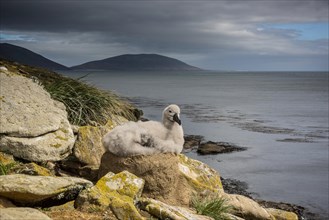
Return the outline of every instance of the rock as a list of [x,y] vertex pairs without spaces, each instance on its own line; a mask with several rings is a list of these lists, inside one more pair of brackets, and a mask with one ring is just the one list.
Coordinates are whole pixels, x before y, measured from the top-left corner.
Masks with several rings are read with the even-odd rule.
[[192,159],[182,154],[180,154],[179,156],[178,154],[179,160],[179,170],[180,172],[188,182],[188,183],[197,193],[204,192],[205,190],[213,192],[224,192],[219,173],[210,167],[206,164],[200,161]]
[[0,72],[1,92],[1,116],[0,123],[1,121],[0,133],[18,137],[34,137],[58,130],[63,119],[66,118],[65,107],[61,104],[51,99],[49,93],[44,90],[42,86],[36,83],[32,80],[17,74],[18,73],[6,73]]
[[271,214],[271,215],[275,217],[275,220],[298,220],[298,216],[295,213],[281,210],[272,208],[266,208],[267,212]]
[[0,151],[10,153],[16,157],[31,161],[45,161],[50,160],[55,161],[60,160],[69,155],[74,143],[74,137],[73,132],[67,119],[67,114],[65,110],[65,106],[61,103],[51,99],[50,95],[38,84],[32,80],[12,72],[6,72],[2,71],[0,74],[0,100],[1,104],[0,113]]
[[203,155],[208,154],[209,154],[228,153],[238,151],[246,150],[246,148],[236,146],[236,145],[226,142],[216,142],[208,141],[208,142],[200,144],[197,150],[197,152]]
[[79,128],[77,139],[74,146],[74,155],[80,162],[84,164],[95,165],[99,165],[100,163],[101,157],[105,151],[104,147],[102,145],[102,139],[103,135],[107,132],[102,132],[102,130],[100,127],[88,126],[83,126]]
[[257,202],[262,206],[266,208],[267,211],[269,208],[277,210],[283,210],[287,212],[294,213],[295,213],[298,215],[298,219],[321,219],[321,217],[316,214],[311,212],[307,209],[304,207],[298,205],[280,202],[267,201],[258,199]]
[[73,210],[75,209],[74,206],[75,201],[71,201],[67,202],[67,203],[56,206],[53,206],[49,208],[49,211],[60,211],[69,210]]
[[[120,157],[108,152],[103,155],[99,172],[99,177],[108,172],[118,173],[124,170],[128,171],[145,180],[145,184],[142,196],[148,198],[158,200],[172,206],[178,206],[189,207],[192,198],[196,194],[206,194],[208,193],[221,196],[227,200],[228,205],[233,207],[232,214],[247,220],[271,220],[274,218],[266,210],[253,200],[244,196],[232,194],[226,194],[223,189],[219,174],[207,165],[199,161],[191,159],[182,154],[178,155],[168,153],[164,154],[142,155],[127,157]],[[151,204],[148,209],[152,210],[156,213],[159,207]],[[233,216],[230,217],[233,219],[240,219]]]
[[120,157],[108,152],[103,155],[99,173],[99,178],[108,172],[118,173],[124,170],[128,171],[145,180],[145,186],[143,192],[143,196],[165,202],[170,205],[188,206],[190,202],[192,194],[196,192],[201,192],[208,190],[216,192],[223,191],[219,174],[204,163],[191,159],[183,155],[179,155],[168,153],[164,154],[142,155],[127,157]]
[[14,166],[16,167],[12,168],[13,173],[22,174],[32,175],[37,176],[54,176],[52,172],[51,174],[51,171],[43,167],[38,165],[38,164],[32,162],[32,163],[23,164],[22,162],[21,164]]
[[126,171],[116,174],[112,173],[108,173],[99,180],[96,185],[92,187],[81,192],[75,202],[75,206],[80,209],[90,209],[106,210],[109,206],[118,219],[144,219],[140,214],[136,208],[134,204],[139,198],[142,192],[144,185],[144,180],[139,178],[132,174]]
[[226,178],[221,177],[221,181],[223,185],[224,191],[229,194],[237,194],[245,196],[249,198],[253,198],[251,197],[258,194],[250,192],[248,190],[248,184],[245,182],[238,180],[234,179]]
[[68,122],[62,122],[67,124],[62,126],[63,128],[53,132],[37,137],[32,138],[22,137],[18,137],[4,136],[0,137],[0,150],[12,154],[16,157],[31,161],[41,162],[50,160],[51,161],[56,161],[61,160],[65,158],[70,154],[73,147],[74,142],[74,138],[72,130],[68,130]]
[[153,199],[145,198],[141,198],[139,202],[141,209],[142,209],[162,220],[168,219],[175,220],[212,220],[213,218],[201,215],[196,214],[196,212],[186,208],[182,207],[175,206],[171,206],[159,201]]
[[222,197],[227,200],[226,201],[228,205],[232,206],[233,210],[231,213],[239,217],[241,217],[247,220],[273,220],[273,219],[272,215],[268,213],[265,209],[258,204],[258,203],[251,199],[241,195],[231,194],[222,194]]
[[43,212],[54,220],[104,220],[117,220],[117,219],[113,213],[108,209],[104,211],[94,210],[90,210],[86,212],[77,210],[78,209],[64,209],[62,210],[43,210]]
[[46,206],[50,204],[62,203],[70,200],[74,200],[80,191],[85,188],[90,187],[93,185],[91,182],[80,178],[70,177],[61,177],[39,176],[32,176],[21,174],[14,174],[12,175],[8,175],[0,176],[0,195],[18,203],[24,205],[37,205]]
[[0,219],[7,220],[15,220],[24,219],[43,220],[52,220],[48,216],[36,209],[30,208],[0,208]]
[[204,139],[204,137],[200,135],[185,135],[184,138],[185,140],[184,145],[184,149],[191,149],[199,147],[199,146]]
[[[77,175],[80,177],[82,177],[91,181],[96,182],[98,179],[98,172],[99,166],[88,165],[86,166],[79,161],[75,156],[72,155],[61,161],[60,162],[59,164],[60,168],[71,175]],[[62,174],[63,173],[60,169],[60,173]]]
[[5,71],[5,72],[9,70],[4,66],[0,66],[0,71]]
[[113,118],[108,121],[106,125],[97,127],[93,126],[83,126],[79,128],[78,132],[78,136],[74,146],[74,155],[82,164],[89,165],[99,166],[101,158],[105,151],[105,150],[102,144],[102,137],[116,126],[124,123],[128,121],[128,120],[120,116],[113,116]]

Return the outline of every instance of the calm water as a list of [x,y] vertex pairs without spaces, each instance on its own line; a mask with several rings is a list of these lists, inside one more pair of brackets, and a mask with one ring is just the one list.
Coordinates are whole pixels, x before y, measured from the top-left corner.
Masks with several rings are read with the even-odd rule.
[[[140,108],[144,111],[145,117],[155,120],[160,120],[162,110],[167,104],[175,103],[182,107],[182,117],[185,134],[196,134],[203,135],[208,140],[230,142],[248,148],[248,151],[222,155],[200,156],[192,152],[186,154],[191,157],[203,161],[218,170],[223,177],[237,179],[248,183],[250,191],[255,193],[262,199],[292,203],[304,206],[321,215],[325,218],[328,214],[328,90],[328,73],[236,73],[205,72],[173,73],[122,73],[93,72],[84,79],[99,87],[113,90],[122,95],[130,98]],[[76,72],[64,73],[73,77],[81,76],[87,73]]]

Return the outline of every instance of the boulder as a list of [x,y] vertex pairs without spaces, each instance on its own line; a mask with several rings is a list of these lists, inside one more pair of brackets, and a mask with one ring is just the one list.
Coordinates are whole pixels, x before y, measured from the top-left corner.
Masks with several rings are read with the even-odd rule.
[[268,212],[273,216],[275,217],[275,220],[298,220],[298,216],[293,212],[286,211],[278,209],[272,208],[266,208],[267,212]]
[[127,157],[120,157],[108,152],[103,155],[101,165],[100,164],[99,177],[100,177],[109,172],[118,173],[124,170],[128,171],[145,180],[145,184],[143,192],[143,196],[165,202],[170,205],[187,206],[190,204],[191,196],[195,193],[200,193],[205,191],[222,192],[223,190],[219,174],[204,163],[191,159],[183,155],[178,155],[170,153],[149,155],[142,155]]
[[199,147],[200,143],[204,140],[204,137],[200,135],[185,135],[184,138],[185,142],[184,140],[184,149],[191,149]]
[[212,220],[213,218],[201,215],[196,214],[196,212],[186,208],[182,207],[175,206],[171,206],[160,201],[155,200],[153,199],[145,198],[141,198],[139,202],[141,209],[144,210],[162,220],[170,219],[173,220]]
[[132,174],[126,171],[116,174],[112,173],[108,173],[99,180],[96,185],[92,187],[81,192],[75,202],[76,207],[83,210],[87,209],[91,209],[104,210],[110,207],[112,211],[118,219],[123,219],[121,220],[130,219],[144,219],[140,214],[134,205],[141,195],[144,185],[144,180],[139,178]]
[[23,174],[38,176],[54,176],[54,174],[49,170],[35,163],[31,162],[32,163],[21,163],[17,165],[11,169],[12,172],[10,173]]
[[43,220],[52,220],[48,216],[36,209],[30,208],[20,208],[16,207],[18,208],[0,208],[0,219],[7,220],[15,220],[24,219]]
[[221,195],[226,200],[227,204],[233,208],[233,212],[232,210],[231,213],[244,219],[249,220],[272,220],[274,219],[272,215],[268,212],[267,212],[265,208],[261,207],[258,203],[251,199],[241,195],[231,194],[225,194],[227,193]]
[[74,200],[80,191],[85,188],[90,187],[93,185],[91,182],[80,178],[70,177],[62,177],[40,176],[33,176],[21,174],[14,174],[12,175],[6,175],[0,176],[0,196],[7,198],[17,203],[24,205],[38,205],[47,206],[47,204],[53,204],[60,203],[71,200]]
[[44,90],[42,86],[32,80],[15,73],[7,71],[0,71],[0,100],[1,104],[0,113],[0,151],[9,153],[16,157],[31,161],[46,161],[48,160],[57,161],[62,159],[69,155],[74,143],[74,137],[73,132],[67,119],[67,114],[65,110],[65,106],[61,103],[51,99],[49,93]]
[[106,125],[97,127],[93,126],[83,126],[79,128],[78,132],[77,139],[74,146],[74,155],[82,164],[94,166],[98,167],[100,164],[101,158],[105,151],[105,150],[102,144],[102,139],[105,134],[111,130],[116,126],[124,123],[129,121],[123,117],[119,116],[113,116],[113,118],[108,121]]
[[227,153],[246,150],[246,148],[237,146],[233,144],[226,142],[217,142],[207,141],[209,142],[201,143],[199,146],[197,150],[198,153],[203,155],[208,154],[212,154]]

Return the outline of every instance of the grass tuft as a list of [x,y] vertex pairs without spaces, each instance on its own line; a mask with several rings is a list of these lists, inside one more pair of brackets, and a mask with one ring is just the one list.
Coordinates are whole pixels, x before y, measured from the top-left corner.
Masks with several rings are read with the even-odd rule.
[[80,125],[96,124],[104,124],[114,115],[119,115],[131,120],[136,120],[136,116],[134,114],[134,107],[130,104],[112,92],[99,89],[85,83],[80,80],[67,79],[65,80],[60,80],[45,86],[45,89],[51,94],[52,98],[65,104],[68,114],[68,118],[71,124]]
[[17,165],[17,163],[14,163],[4,164],[0,162],[0,175],[7,175],[9,173],[11,169]]
[[208,195],[207,197],[195,196],[192,200],[192,206],[194,207],[198,214],[207,216],[211,217],[216,220],[226,220],[231,219],[225,214],[232,210],[231,206],[227,204],[226,200],[218,195],[214,196],[210,196]]

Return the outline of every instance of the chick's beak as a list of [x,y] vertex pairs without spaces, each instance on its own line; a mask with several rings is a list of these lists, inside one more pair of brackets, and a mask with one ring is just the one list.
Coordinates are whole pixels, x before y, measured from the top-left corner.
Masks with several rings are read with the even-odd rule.
[[178,114],[174,114],[173,119],[173,120],[179,124],[180,125],[181,125],[181,121],[178,116]]

